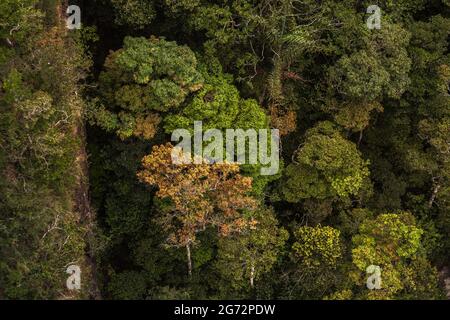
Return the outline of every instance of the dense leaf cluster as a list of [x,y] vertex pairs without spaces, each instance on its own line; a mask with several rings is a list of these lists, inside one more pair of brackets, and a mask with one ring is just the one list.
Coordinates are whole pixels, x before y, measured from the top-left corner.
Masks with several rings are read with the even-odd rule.
[[[0,5],[0,173],[0,298],[52,298],[64,296],[64,266],[75,261],[86,268],[85,255],[96,258],[95,282],[106,299],[441,299],[446,297],[438,275],[450,262],[450,102],[449,98],[450,64],[448,49],[450,3],[444,0],[377,1],[382,13],[380,30],[366,27],[368,1],[299,0],[92,0],[82,6],[84,28],[69,33],[58,24],[59,0],[5,0]],[[179,166],[171,163],[171,133],[178,128],[192,132],[195,121],[203,122],[203,129],[280,129],[280,172],[273,176],[261,176],[260,163],[251,165],[191,163]],[[92,206],[97,218],[95,228],[85,223],[77,210],[77,186],[88,178]],[[366,285],[370,266],[381,267],[382,289],[369,290]],[[87,147],[89,174],[79,168],[80,151]],[[78,127],[87,125],[87,142]]]

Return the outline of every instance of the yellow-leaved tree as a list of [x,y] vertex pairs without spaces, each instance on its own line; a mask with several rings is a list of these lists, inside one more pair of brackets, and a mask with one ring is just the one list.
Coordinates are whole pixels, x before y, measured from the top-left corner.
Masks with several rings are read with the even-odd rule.
[[249,215],[245,215],[245,210],[255,210],[258,202],[248,195],[252,186],[252,179],[239,174],[239,165],[235,163],[217,163],[211,164],[204,162],[200,164],[178,164],[172,161],[172,152],[174,147],[169,143],[164,145],[154,146],[152,152],[142,160],[143,170],[138,173],[138,178],[145,183],[159,187],[156,196],[161,199],[170,199],[169,209],[163,210],[157,220],[168,233],[167,245],[175,247],[186,247],[188,270],[189,277],[192,273],[191,248],[196,240],[196,234],[204,230],[209,226],[216,227],[220,236],[227,236],[233,233],[238,233],[248,228],[256,225],[256,221]]

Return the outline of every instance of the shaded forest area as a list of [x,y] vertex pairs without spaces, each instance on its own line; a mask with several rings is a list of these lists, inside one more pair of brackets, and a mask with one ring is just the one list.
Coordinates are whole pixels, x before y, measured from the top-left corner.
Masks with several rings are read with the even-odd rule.
[[[369,1],[307,0],[113,0],[68,1],[46,0],[2,0],[0,11],[0,299],[335,299],[446,299],[445,278],[450,277],[450,141],[449,60],[450,2],[446,0],[419,0],[375,1],[381,9],[381,27],[372,29],[367,25]],[[205,128],[230,129],[280,129],[281,143],[280,170],[275,176],[261,176],[261,165],[209,164],[175,166],[171,161],[171,133],[178,128],[192,129],[194,121],[202,121]],[[66,5],[80,5],[82,28],[69,31],[64,24]],[[66,289],[67,265],[78,264],[82,271],[82,290],[76,291]],[[375,265],[381,267],[381,289],[367,289],[368,267]]]

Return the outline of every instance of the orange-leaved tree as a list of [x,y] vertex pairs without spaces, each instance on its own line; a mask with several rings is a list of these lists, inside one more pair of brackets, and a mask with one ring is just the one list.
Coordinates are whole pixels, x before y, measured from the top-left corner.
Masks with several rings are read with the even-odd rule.
[[[150,155],[145,156],[142,160],[143,170],[138,173],[138,178],[145,183],[157,186],[158,190],[156,196],[161,199],[171,199],[171,205],[169,210],[163,210],[158,220],[168,233],[167,245],[178,247],[185,247],[187,252],[188,274],[192,275],[191,246],[195,243],[197,233],[205,230],[207,226],[217,227],[219,236],[226,236],[233,233],[238,233],[248,228],[254,228],[257,222],[250,215],[245,215],[245,211],[257,209],[257,201],[248,195],[252,186],[252,179],[239,174],[239,165],[235,163],[209,163],[205,161],[198,164],[191,163],[180,164],[172,160],[172,152],[175,148],[168,142],[164,145],[154,146]],[[190,155],[180,154],[185,157]]]

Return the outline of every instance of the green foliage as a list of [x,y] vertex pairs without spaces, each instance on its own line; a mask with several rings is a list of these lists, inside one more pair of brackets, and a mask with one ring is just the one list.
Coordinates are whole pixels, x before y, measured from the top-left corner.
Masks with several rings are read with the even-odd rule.
[[142,299],[146,292],[146,288],[145,279],[144,275],[138,272],[132,271],[126,271],[126,272],[115,274],[110,281],[108,285],[108,289],[112,297],[116,299],[123,300],[131,300]]
[[29,34],[42,30],[42,22],[43,12],[35,9],[35,6],[39,0],[4,0],[0,5],[0,19],[2,22],[0,26],[0,39],[5,40],[12,44],[17,43],[22,44],[26,41]]
[[419,250],[421,236],[423,231],[415,226],[414,218],[411,214],[407,213],[401,214],[383,214],[379,216],[374,220],[368,220],[361,224],[359,228],[359,234],[353,238],[353,243],[355,247],[352,251],[353,258],[353,262],[362,272],[370,265],[381,265],[388,264],[399,259],[407,259],[414,255]]
[[111,3],[115,10],[116,17],[115,20],[119,25],[129,25],[137,29],[141,29],[152,22],[156,16],[156,12],[153,1],[143,0],[110,0]]
[[239,128],[245,130],[251,128],[256,130],[260,129],[267,128],[268,121],[263,109],[252,99],[242,99],[236,87],[231,84],[230,77],[223,75],[217,76],[206,76],[206,83],[202,89],[197,93],[190,103],[183,108],[180,113],[173,115],[168,115],[165,119],[165,129],[168,134],[178,128],[188,128],[192,130],[194,121],[202,121],[204,130],[213,129],[225,130],[226,129]]
[[346,197],[352,195],[357,195],[359,191],[363,188],[369,174],[368,165],[368,161],[363,160],[360,153],[357,149],[355,144],[347,140],[333,127],[332,123],[327,122],[323,122],[308,131],[305,136],[305,141],[296,152],[294,163],[289,165],[286,169],[285,175],[286,179],[281,188],[281,194],[288,202],[297,202],[302,199],[313,198],[323,199],[329,197]]
[[436,270],[432,268],[423,253],[421,239],[423,230],[415,226],[415,219],[410,213],[405,212],[396,214],[381,214],[374,219],[367,220],[360,225],[358,234],[353,237],[352,261],[354,265],[363,273],[369,265],[376,265],[381,267],[382,289],[377,292],[366,292],[368,299],[390,299],[396,296],[403,298],[421,297],[422,299],[439,298],[440,294]]
[[340,238],[340,231],[327,226],[308,227],[306,226],[298,228],[294,233],[296,241],[292,247],[294,259],[300,263],[300,267],[309,269],[328,268],[336,268],[338,262],[342,255],[343,248]]
[[124,41],[124,48],[110,54],[105,64],[105,71],[100,74],[100,92],[103,98],[101,101],[94,99],[90,105],[89,117],[92,122],[109,131],[115,130],[117,134],[122,140],[138,134],[137,123],[139,118],[145,118],[156,112],[163,112],[172,111],[180,106],[189,94],[202,87],[202,75],[196,70],[197,62],[194,54],[187,46],[179,46],[174,42],[153,38],[149,39],[126,37]]
[[[381,30],[369,30],[366,25],[368,1],[356,2],[327,0],[227,1],[186,0],[178,1],[113,0],[114,17],[99,19],[93,14],[100,35],[116,30],[125,37],[122,48],[100,38],[97,56],[100,65],[108,55],[97,81],[93,79],[87,116],[93,126],[90,133],[92,194],[107,241],[100,263],[104,282],[113,277],[112,286],[103,285],[105,297],[166,299],[195,298],[381,299],[441,299],[435,266],[448,264],[449,241],[446,236],[450,229],[448,143],[448,82],[450,77],[448,54],[448,5],[442,1],[378,1],[383,17]],[[172,130],[184,128],[192,132],[194,121],[202,121],[204,129],[263,129],[276,126],[283,132],[280,159],[287,166],[278,176],[260,177],[260,165],[242,165],[239,172],[252,178],[253,191],[265,205],[276,207],[255,212],[260,224],[246,233],[218,239],[215,229],[202,230],[200,244],[192,246],[193,275],[185,279],[185,252],[160,247],[168,235],[152,222],[155,216],[172,210],[169,202],[154,197],[153,188],[142,185],[135,178],[141,156],[149,153],[152,145],[167,142]],[[29,91],[20,86],[27,73],[8,70],[4,100],[23,94],[20,110],[57,103],[58,99],[43,88]],[[373,264],[382,268],[382,290],[368,290],[366,267]],[[0,52],[0,61],[6,61],[12,54],[9,47]],[[292,242],[288,243],[286,229],[293,229]],[[186,177],[186,189],[194,182],[192,177]]]
[[[450,123],[448,31],[450,27],[449,0],[380,0],[381,29],[367,29],[371,1],[303,0],[112,0],[82,1],[83,29],[66,30],[63,0],[2,0],[0,7],[0,229],[0,299],[61,299],[98,297],[91,285],[97,283],[104,299],[443,299],[445,295],[438,279],[450,262],[450,182],[449,142]],[[141,160],[155,146],[167,143],[173,130],[184,128],[192,133],[194,121],[202,121],[204,129],[280,129],[280,172],[273,176],[260,176],[261,164],[232,166],[244,185],[218,184],[223,174],[207,175],[208,164],[185,172],[170,164],[170,154],[165,154],[166,168],[178,172],[176,181],[158,170],[146,172],[145,180],[152,183],[159,174],[158,187],[140,182],[135,175],[142,170]],[[65,291],[66,265],[75,263],[82,268],[82,292]],[[186,277],[186,251],[161,245],[174,240],[176,229],[180,240],[199,239],[189,245],[193,276]],[[369,265],[381,267],[381,289],[368,290]],[[190,208],[180,230],[178,216],[183,208]],[[159,169],[163,159],[157,157],[145,165]],[[259,207],[236,210],[250,201]],[[89,153],[85,154],[85,135]],[[205,200],[214,200],[214,208]]]
[[[5,299],[48,299],[89,297],[90,291],[91,270],[86,258],[87,241],[89,230],[81,206],[81,185],[84,181],[81,158],[83,138],[77,134],[80,127],[83,102],[77,93],[82,91],[78,83],[90,62],[85,60],[78,45],[57,26],[47,25],[51,19],[44,21],[43,15],[55,13],[56,3],[46,3],[46,13],[38,10],[35,1],[3,1],[0,7],[1,21],[0,34],[3,41],[0,52],[5,53],[0,60],[0,170],[2,177],[0,184],[0,210],[2,214],[0,221],[0,298]],[[82,292],[67,292],[64,284],[67,278],[66,269],[69,264],[78,264],[83,271]]]
[[154,289],[154,292],[152,296],[152,299],[159,300],[189,300],[190,296],[189,292],[185,290],[172,288],[167,286],[163,286],[165,287],[159,287]]
[[[224,74],[220,71],[216,71],[214,75],[208,75],[207,71],[204,71],[205,85],[195,95],[189,103],[177,113],[167,115],[164,120],[164,130],[169,134],[175,130],[180,128],[184,128],[193,133],[194,125],[194,121],[202,121],[202,125],[204,132],[209,129],[215,129],[222,130],[224,138],[226,135],[226,129],[240,129],[244,130],[255,129],[257,133],[259,129],[269,129],[268,118],[263,109],[254,99],[245,99],[241,98],[238,90],[231,82],[232,78],[228,75]],[[261,195],[267,185],[274,177],[260,175],[261,164],[253,165],[242,165],[241,169],[244,174],[253,178],[253,189],[255,194]],[[270,147],[270,140],[268,144]]]
[[350,99],[356,99],[375,100],[385,96],[393,98],[399,98],[406,89],[409,83],[408,73],[411,67],[411,60],[408,56],[406,48],[409,42],[410,34],[398,25],[390,24],[385,22],[379,33],[372,34],[367,41],[366,48],[358,51],[350,55],[344,55],[330,70],[330,78],[335,89],[341,94]]
[[216,263],[216,267],[221,275],[225,280],[222,287],[217,289],[224,291],[230,284],[233,289],[250,289],[252,281],[258,281],[263,275],[271,270],[279,257],[280,254],[288,237],[288,232],[279,226],[273,211],[270,209],[262,209],[256,213],[254,217],[257,221],[256,227],[244,233],[230,238],[220,239],[218,246],[218,255]]

